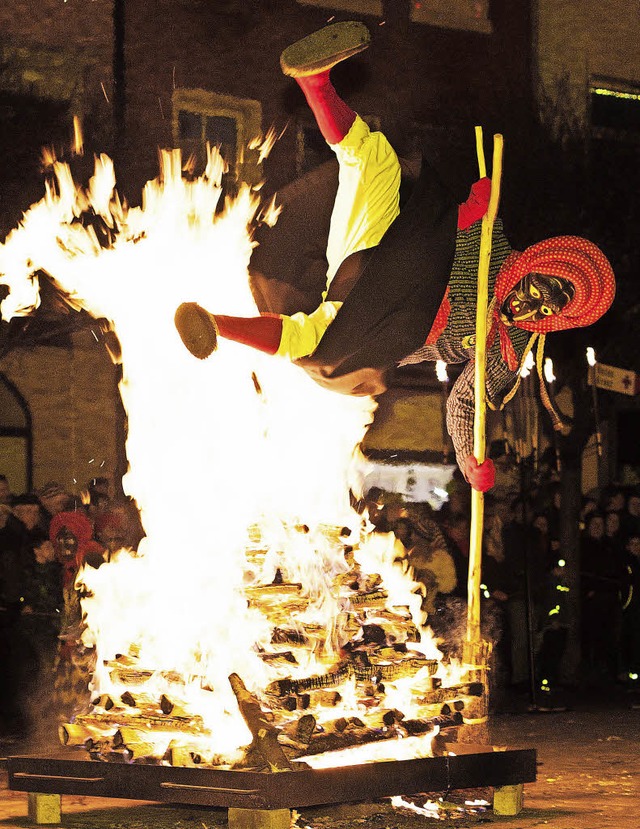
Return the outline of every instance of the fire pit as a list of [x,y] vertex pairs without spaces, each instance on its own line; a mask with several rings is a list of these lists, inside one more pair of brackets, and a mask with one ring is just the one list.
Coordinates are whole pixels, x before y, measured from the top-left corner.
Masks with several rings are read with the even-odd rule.
[[[406,552],[391,534],[378,534],[353,507],[349,492],[358,493],[358,449],[376,406],[374,399],[343,397],[318,386],[296,367],[226,342],[209,360],[197,361],[183,348],[172,322],[176,306],[189,299],[246,316],[257,313],[246,275],[259,197],[247,187],[220,213],[222,164],[211,160],[201,180],[183,180],[179,155],[164,153],[161,179],[148,183],[142,208],[129,210],[115,192],[115,176],[109,160],[101,157],[89,190],[77,190],[65,165],[55,164],[56,184],[0,249],[1,280],[10,286],[8,316],[37,306],[37,269],[47,273],[73,304],[108,322],[119,340],[130,469],[122,487],[139,505],[146,535],[137,551],[122,550],[97,569],[84,568],[83,631],[73,646],[93,649],[96,667],[90,679],[91,707],[63,724],[60,737],[70,753],[65,757],[17,757],[9,759],[10,787],[40,795],[85,794],[267,811],[457,788],[516,786],[535,779],[535,752],[446,747],[453,730],[487,722],[485,665],[445,663],[423,612],[424,585],[415,580]],[[106,249],[78,217],[90,209],[112,230]],[[390,758],[363,752],[383,745],[391,747]]]

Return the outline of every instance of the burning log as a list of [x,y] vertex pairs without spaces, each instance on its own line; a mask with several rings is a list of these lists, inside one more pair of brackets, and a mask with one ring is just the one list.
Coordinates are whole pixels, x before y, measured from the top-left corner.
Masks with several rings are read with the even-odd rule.
[[329,723],[323,723],[321,731],[314,733],[306,751],[298,756],[313,755],[347,748],[357,745],[387,739],[398,734],[387,729],[368,727],[359,717],[343,717]]
[[154,761],[159,761],[166,752],[171,741],[171,737],[165,735],[164,740],[156,731],[151,735],[147,729],[141,728],[122,727],[118,729],[113,738],[112,745],[117,750],[122,750],[126,760],[131,761],[137,760]]
[[301,756],[307,748],[313,737],[316,727],[316,718],[308,714],[303,716],[296,722],[290,722],[285,725],[282,731],[278,736],[278,740],[281,745],[294,749],[297,753],[297,756]]
[[170,744],[163,758],[167,762],[171,765],[177,767],[191,767],[204,766],[211,767],[223,764],[223,759],[219,755],[208,752],[187,745],[177,744],[179,745]]
[[101,760],[113,751],[111,740],[110,738],[102,737],[98,739],[89,738],[84,744],[85,749],[89,754],[90,758],[96,760]]
[[457,712],[462,711],[465,707],[465,703],[463,700],[457,699],[444,704],[441,709],[440,713],[443,715],[450,715],[453,711]]
[[296,597],[300,595],[302,590],[302,584],[298,583],[290,583],[274,582],[276,583],[254,585],[245,587],[244,593],[250,601],[258,599],[267,601],[272,600],[280,601],[285,596],[292,596]]
[[309,696],[310,696],[311,707],[336,707],[342,700],[342,696],[338,691],[324,690],[310,692]]
[[135,708],[148,711],[158,711],[160,707],[157,699],[149,695],[141,693],[140,694],[136,693],[135,695],[129,691],[127,691],[121,695],[120,699],[123,704],[131,708]]
[[386,603],[388,599],[388,594],[386,591],[377,589],[368,592],[358,593],[351,596],[350,600],[353,607],[359,609],[365,608],[382,609],[386,607]]
[[[66,723],[59,726],[59,738],[62,745],[69,746],[86,746],[87,742],[104,737],[104,727],[94,726],[81,723]],[[115,728],[113,728],[111,733],[115,733]]]
[[476,682],[462,684],[446,687],[437,688],[422,694],[417,699],[418,704],[425,705],[449,702],[460,696],[466,696],[481,697],[484,693],[485,689],[483,683]]
[[[438,662],[421,656],[410,655],[403,659],[399,658],[394,662],[372,662],[366,651],[354,651],[352,660],[345,660],[328,673],[297,679],[290,678],[277,680],[269,685],[266,690],[267,695],[280,698],[304,692],[337,687],[353,676],[359,682],[370,682],[379,683],[385,681],[391,681],[414,675],[425,667],[431,675],[437,670]],[[395,652],[396,657],[402,657],[401,653]]]
[[237,700],[242,715],[253,736],[253,743],[249,750],[257,750],[272,772],[291,771],[293,767],[278,742],[278,731],[262,708],[258,700],[246,688],[241,678],[235,673],[230,675],[229,681]]
[[159,677],[169,682],[181,683],[185,680],[178,672],[170,671],[158,671],[129,666],[121,665],[115,662],[111,662],[107,664],[111,681],[115,684],[134,686],[139,686],[144,684],[154,677]]
[[349,662],[344,662],[339,664],[337,668],[325,674],[302,678],[297,680],[291,679],[282,679],[274,681],[267,687],[266,692],[268,696],[282,697],[307,691],[336,687],[353,676],[353,665]]
[[301,647],[305,647],[308,644],[309,640],[305,633],[298,628],[292,629],[281,628],[275,627],[272,633],[271,640],[271,644],[278,644],[297,645]]
[[175,718],[177,717],[183,719],[190,719],[192,716],[183,703],[171,699],[164,694],[162,694],[159,703],[161,712],[166,715],[170,715]]
[[423,668],[427,668],[432,675],[438,669],[438,661],[427,659],[421,656],[411,656],[408,658],[400,661],[388,663],[384,662],[378,663],[374,662],[366,665],[355,665],[354,674],[358,681],[373,680],[378,681],[390,681],[414,675]]
[[92,701],[92,705],[98,708],[102,708],[107,712],[115,707],[119,707],[118,701],[109,695],[104,694],[99,697],[93,700]]
[[272,664],[298,664],[295,657],[291,651],[285,651],[277,653],[260,653],[259,656],[265,663]]
[[425,720],[416,719],[402,720],[400,724],[410,737],[420,734],[428,733],[436,728],[442,729],[445,728],[455,727],[463,724],[463,718],[461,712],[455,712],[449,716],[441,715]]
[[111,727],[117,729],[121,727],[141,728],[163,732],[169,731],[190,734],[201,734],[204,730],[204,724],[201,716],[181,717],[145,715],[137,715],[121,711],[115,712],[111,711],[102,715],[96,713],[79,715],[76,719],[76,723],[85,726],[104,729]]

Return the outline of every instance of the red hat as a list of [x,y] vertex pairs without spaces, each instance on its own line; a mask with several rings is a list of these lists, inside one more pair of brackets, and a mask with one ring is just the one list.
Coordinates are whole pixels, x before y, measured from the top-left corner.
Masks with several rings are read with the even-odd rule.
[[54,543],[58,535],[63,528],[75,536],[78,545],[75,560],[66,563],[63,576],[65,584],[71,583],[75,578],[76,573],[90,553],[103,553],[103,548],[93,538],[93,528],[91,522],[83,512],[62,512],[53,516],[50,523],[49,532],[50,541]]
[[517,323],[517,327],[534,332],[543,333],[590,325],[600,318],[611,306],[615,293],[615,279],[611,265],[601,250],[594,244],[584,238],[573,236],[558,236],[534,244],[521,253],[515,252],[508,257],[496,277],[495,294],[498,304],[496,314],[509,291],[529,273],[545,274],[565,279],[574,286],[574,296],[560,312],[537,321],[525,320]]

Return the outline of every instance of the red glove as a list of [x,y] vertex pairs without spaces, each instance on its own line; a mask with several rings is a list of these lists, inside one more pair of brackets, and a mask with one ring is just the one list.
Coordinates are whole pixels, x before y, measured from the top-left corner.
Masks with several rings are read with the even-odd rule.
[[495,467],[492,460],[488,459],[479,465],[474,455],[470,455],[465,459],[464,468],[464,473],[467,480],[473,489],[482,492],[486,492],[494,486],[495,482]]
[[466,202],[458,206],[458,229],[463,230],[468,228],[473,224],[484,216],[488,208],[491,192],[491,181],[488,177],[484,177],[473,184],[470,190],[470,194]]

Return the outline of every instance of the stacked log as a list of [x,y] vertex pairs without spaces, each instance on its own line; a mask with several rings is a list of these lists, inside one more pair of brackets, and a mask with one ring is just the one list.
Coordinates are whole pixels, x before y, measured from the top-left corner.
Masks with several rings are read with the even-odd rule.
[[[449,743],[486,690],[481,675],[470,675],[465,681],[444,688],[437,674],[440,662],[425,657],[419,647],[420,633],[407,606],[391,606],[381,575],[362,572],[356,561],[355,546],[347,528],[319,527],[321,537],[344,553],[345,569],[333,578],[333,596],[340,608],[335,627],[340,631],[338,642],[327,643],[325,627],[304,615],[313,597],[303,583],[289,579],[280,568],[269,583],[254,582],[244,589],[248,605],[261,613],[272,625],[271,641],[257,656],[279,676],[260,691],[248,688],[247,678],[233,674],[228,678],[253,739],[238,767],[288,772],[307,756],[369,743],[446,732]],[[92,757],[113,762],[161,762],[176,765],[222,765],[222,760],[208,747],[211,736],[201,716],[192,710],[180,691],[186,680],[177,671],[155,670],[140,663],[138,652],[133,647],[128,654],[118,655],[104,666],[117,693],[102,694],[94,700],[92,711],[61,727],[60,738],[65,745],[84,745]],[[261,573],[268,551],[258,528],[250,529],[246,562],[251,574]],[[387,690],[402,680],[411,680],[411,705],[404,711],[388,706]],[[302,676],[300,666],[307,663],[309,651],[316,656],[319,668]],[[204,694],[211,692],[206,679],[189,676],[189,684],[197,683]],[[176,693],[155,691],[159,679]],[[355,696],[358,713],[344,701]],[[303,525],[295,531],[309,533]]]

